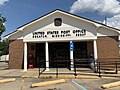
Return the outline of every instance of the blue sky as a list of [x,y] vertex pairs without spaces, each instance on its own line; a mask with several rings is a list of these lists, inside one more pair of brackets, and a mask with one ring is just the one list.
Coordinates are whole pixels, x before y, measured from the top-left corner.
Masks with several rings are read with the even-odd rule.
[[[117,16],[117,20],[118,22],[118,17],[120,13],[118,12],[120,12],[119,8],[120,10],[119,0],[102,0],[104,1],[98,0],[0,0],[0,13],[4,16],[5,16],[7,20],[5,24],[6,26],[6,31],[3,35],[3,36],[7,34],[16,30],[17,28],[18,27],[22,25],[39,17],[52,11],[56,9],[60,9],[71,13],[76,14],[83,17],[89,18],[89,19],[101,22],[104,20],[105,16],[107,16],[107,20],[111,22],[114,21],[115,16]],[[110,5],[111,6],[108,8],[105,7],[108,6],[109,6],[109,3],[107,2],[105,1],[110,1],[111,3],[115,2],[114,5]],[[112,10],[110,9],[114,7],[116,6],[116,8]],[[112,25],[114,27],[118,27],[113,25]],[[118,10],[115,9],[117,8]],[[109,10],[109,13],[108,11]]]

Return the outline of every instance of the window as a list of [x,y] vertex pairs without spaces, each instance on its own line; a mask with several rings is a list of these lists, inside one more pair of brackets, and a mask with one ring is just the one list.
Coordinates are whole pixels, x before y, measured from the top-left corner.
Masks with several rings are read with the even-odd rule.
[[54,21],[54,25],[57,26],[61,26],[62,24],[62,19],[60,18],[56,18]]

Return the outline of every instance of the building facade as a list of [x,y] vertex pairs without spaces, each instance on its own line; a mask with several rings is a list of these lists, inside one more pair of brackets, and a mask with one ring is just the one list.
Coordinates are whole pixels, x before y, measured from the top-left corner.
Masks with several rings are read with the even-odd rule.
[[[38,63],[39,61],[43,61],[45,66],[46,66],[46,71],[49,70],[49,67],[55,67],[55,63],[60,60],[66,61],[68,66],[70,65],[74,65],[74,60],[80,59],[82,60],[86,60],[85,64],[88,65],[87,63],[89,62],[88,59],[91,54],[93,54],[94,60],[96,61],[100,58],[119,58],[119,42],[120,38],[119,35],[120,31],[117,29],[96,22],[82,17],[77,16],[61,10],[55,10],[43,16],[24,25],[20,27],[14,32],[6,36],[8,38],[10,42],[9,47],[9,55],[10,59],[9,60],[9,64],[10,68],[22,68],[26,71],[31,63],[32,63],[34,68],[38,68]],[[58,67],[66,67],[66,63],[62,62],[60,66]]]

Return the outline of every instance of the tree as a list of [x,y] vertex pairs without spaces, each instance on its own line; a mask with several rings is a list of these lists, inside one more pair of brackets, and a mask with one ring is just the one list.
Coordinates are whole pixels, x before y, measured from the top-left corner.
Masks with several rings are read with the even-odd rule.
[[9,48],[9,42],[7,40],[3,40],[0,44],[0,56],[5,55],[7,55],[9,50],[8,46]]
[[[7,40],[5,41],[0,42],[0,56],[3,55],[8,54],[8,50],[9,42]],[[6,28],[4,24],[6,20],[6,18],[2,16],[1,15],[0,13],[0,39],[1,41],[1,36],[3,33],[4,31],[5,33]]]
[[4,24],[6,20],[6,18],[2,16],[1,15],[0,13],[0,39],[1,41],[1,36],[3,33],[4,31],[5,33],[6,28]]

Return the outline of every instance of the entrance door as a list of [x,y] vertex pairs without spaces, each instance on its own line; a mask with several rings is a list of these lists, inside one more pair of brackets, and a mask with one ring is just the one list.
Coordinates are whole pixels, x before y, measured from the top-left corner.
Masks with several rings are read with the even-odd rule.
[[88,63],[87,50],[87,42],[75,42],[74,45],[74,59],[76,63],[76,67],[88,67]]
[[49,51],[50,63],[50,67],[56,68],[55,67],[63,68],[67,68],[70,64],[70,56],[69,52],[70,54],[69,47],[69,42],[59,42],[55,43],[49,43]]
[[40,65],[40,67],[45,67],[45,43],[36,43],[36,67],[37,69]]

